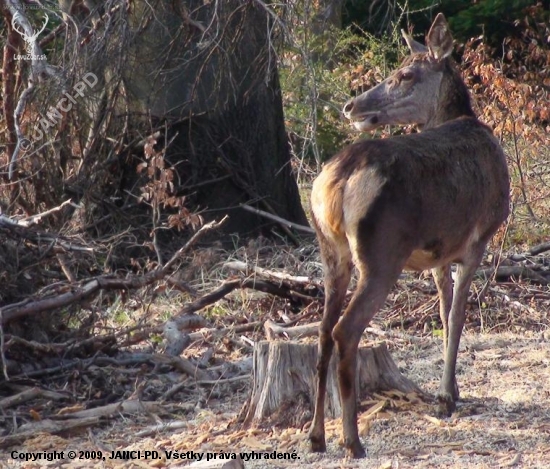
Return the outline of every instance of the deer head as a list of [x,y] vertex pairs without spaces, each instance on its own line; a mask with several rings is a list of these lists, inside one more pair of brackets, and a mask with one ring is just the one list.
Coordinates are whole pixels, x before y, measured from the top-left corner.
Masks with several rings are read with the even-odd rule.
[[[402,31],[411,53],[398,70],[378,85],[357,97],[348,101],[343,108],[344,115],[351,120],[356,129],[363,131],[371,130],[379,126],[391,124],[417,124],[434,126],[444,121],[459,116],[440,116],[446,97],[441,93],[451,93],[452,89],[462,85],[460,79],[448,87],[442,86],[443,78],[449,76],[448,69],[451,65],[447,59],[453,51],[453,40],[447,23],[443,14],[439,13],[428,33],[425,46],[413,40],[411,36]],[[471,109],[468,101],[460,112],[471,115]],[[457,113],[457,105],[453,102],[452,110]]]

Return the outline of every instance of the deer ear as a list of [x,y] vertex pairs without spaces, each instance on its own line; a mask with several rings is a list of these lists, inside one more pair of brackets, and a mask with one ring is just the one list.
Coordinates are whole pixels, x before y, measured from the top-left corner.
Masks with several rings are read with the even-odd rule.
[[412,38],[412,36],[407,33],[406,33],[402,28],[401,33],[406,42],[408,47],[409,47],[411,54],[420,53],[424,53],[428,51],[428,48],[420,43],[416,41]]
[[447,21],[442,13],[438,13],[428,33],[426,42],[427,44],[430,56],[439,61],[442,60],[451,55],[453,48],[453,40]]

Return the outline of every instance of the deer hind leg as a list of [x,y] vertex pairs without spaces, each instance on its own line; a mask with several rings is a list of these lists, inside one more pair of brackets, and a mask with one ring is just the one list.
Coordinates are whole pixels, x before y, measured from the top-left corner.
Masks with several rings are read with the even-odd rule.
[[440,303],[440,316],[443,327],[443,355],[445,358],[448,344],[449,327],[448,322],[452,303],[453,293],[450,264],[444,266],[432,269],[432,274],[438,291]]
[[312,452],[325,452],[326,448],[324,424],[324,418],[326,387],[328,369],[334,345],[332,334],[333,329],[336,324],[341,313],[351,275],[352,266],[350,250],[345,240],[339,246],[329,241],[318,233],[324,267],[325,283],[325,308],[319,331],[317,374],[317,388],[314,417],[309,436]]
[[389,291],[397,279],[402,266],[391,271],[386,271],[378,273],[371,271],[368,278],[362,272],[356,291],[343,317],[334,329],[333,336],[336,343],[338,354],[338,381],[342,408],[343,444],[351,453],[354,458],[364,457],[366,453],[359,440],[357,421],[356,383],[357,353],[358,345],[363,331],[375,314],[383,305]]
[[452,304],[448,320],[448,339],[445,354],[445,361],[443,374],[440,385],[439,391],[437,396],[440,403],[440,411],[448,415],[452,414],[456,408],[456,402],[459,397],[459,391],[456,379],[456,364],[459,345],[462,332],[465,320],[465,309],[470,286],[475,272],[481,261],[484,252],[485,244],[481,246],[476,246],[462,263],[457,265],[456,277],[454,287]]

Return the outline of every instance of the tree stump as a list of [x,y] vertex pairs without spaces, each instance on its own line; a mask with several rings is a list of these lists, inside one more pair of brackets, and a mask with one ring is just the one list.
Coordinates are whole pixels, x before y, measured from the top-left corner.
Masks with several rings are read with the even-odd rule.
[[[243,410],[245,426],[258,425],[268,420],[271,424],[301,427],[312,418],[316,388],[317,344],[306,344],[295,342],[273,341],[260,341],[254,349],[253,387],[248,401]],[[400,373],[384,342],[372,347],[361,347],[358,351],[356,382],[358,399],[363,399],[370,393],[378,391],[398,390],[404,393],[414,392],[423,396],[423,391],[414,383]],[[337,381],[335,352],[330,363],[327,384],[327,394],[325,404],[325,414],[329,419],[341,416],[341,406]]]

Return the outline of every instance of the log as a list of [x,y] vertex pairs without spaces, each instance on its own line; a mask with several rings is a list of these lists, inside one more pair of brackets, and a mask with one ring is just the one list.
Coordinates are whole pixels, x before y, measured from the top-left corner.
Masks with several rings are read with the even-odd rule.
[[[317,344],[305,344],[296,342],[270,341],[262,341],[257,343],[254,349],[253,366],[253,382],[251,394],[242,412],[245,427],[264,425],[268,420],[270,425],[301,427],[312,418],[316,388]],[[371,393],[383,391],[396,390],[405,393],[415,393],[421,396],[426,395],[418,386],[400,373],[384,342],[372,347],[360,347],[358,353],[356,381],[358,399],[363,400]],[[341,416],[341,407],[337,382],[335,353],[330,363],[327,385],[327,395],[325,405],[325,414],[329,419]]]

